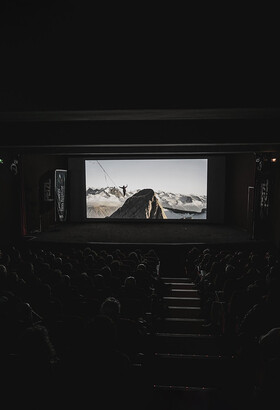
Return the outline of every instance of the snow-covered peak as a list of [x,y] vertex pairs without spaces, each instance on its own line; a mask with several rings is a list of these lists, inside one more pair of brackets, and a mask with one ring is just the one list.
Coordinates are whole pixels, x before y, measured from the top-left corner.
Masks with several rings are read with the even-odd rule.
[[[207,207],[207,195],[200,195],[188,194],[190,195],[162,191],[155,191],[155,194],[158,199],[161,206],[166,209],[177,212],[202,213]],[[125,196],[124,196],[121,188],[116,187],[94,188],[89,187],[86,192],[87,200],[87,206],[92,209],[96,209],[102,207],[103,211],[105,207],[108,209],[108,216],[117,209],[122,206],[127,199],[141,190],[127,191]]]

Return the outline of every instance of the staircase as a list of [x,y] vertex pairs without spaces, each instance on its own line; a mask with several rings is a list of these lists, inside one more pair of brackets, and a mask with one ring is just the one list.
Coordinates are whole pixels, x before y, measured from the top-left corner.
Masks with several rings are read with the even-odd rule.
[[149,336],[149,358],[145,374],[152,388],[152,392],[147,409],[158,408],[162,410],[168,410],[178,408],[201,408],[209,410],[216,410],[220,408],[235,409],[231,399],[236,383],[236,378],[239,374],[239,363],[230,351],[222,335],[210,334],[208,328],[204,326],[205,322],[202,313],[199,294],[194,284],[187,278],[175,278],[163,277],[164,282],[171,284],[171,293],[163,299],[168,307],[165,316],[154,321],[153,330]]

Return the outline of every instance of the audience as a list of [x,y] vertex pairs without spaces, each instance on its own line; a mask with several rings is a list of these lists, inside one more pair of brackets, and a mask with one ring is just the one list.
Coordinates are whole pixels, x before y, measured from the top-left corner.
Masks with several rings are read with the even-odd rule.
[[208,320],[207,325],[209,333],[216,334],[223,336],[229,345],[240,364],[240,370],[238,388],[236,392],[236,399],[240,406],[246,408],[263,409],[267,404],[272,405],[274,400],[277,396],[277,387],[279,387],[279,339],[280,317],[280,277],[279,258],[276,249],[235,249],[201,248],[193,247],[186,254],[186,275],[192,278],[199,292],[204,317]]
[[[120,249],[98,250],[91,246],[56,249],[29,247],[18,248],[14,246],[0,251],[0,319],[2,331],[1,352],[3,371],[7,372],[7,392],[13,384],[22,393],[23,405],[38,409],[83,406],[83,400],[93,400],[92,394],[106,394],[104,387],[110,385],[115,398],[127,408],[132,404],[127,400],[122,402],[121,395],[125,395],[128,388],[133,392],[133,366],[139,362],[147,347],[145,337],[152,328],[154,319],[165,316],[164,296],[169,295],[170,285],[164,282],[159,274],[160,261],[154,249],[146,251],[139,249],[125,251]],[[221,335],[231,341],[237,357],[242,361],[244,373],[248,379],[248,400],[258,408],[264,405],[266,395],[273,395],[273,388],[278,382],[280,311],[280,271],[278,254],[275,250],[222,248],[193,246],[186,251],[185,273],[195,284],[201,299],[201,307],[210,333]],[[108,406],[113,403],[112,397],[106,397]]]
[[[124,409],[126,405],[123,395],[130,389],[133,393],[133,364],[140,362],[145,349],[144,339],[150,320],[152,296],[156,294],[159,259],[153,250],[146,252],[139,249],[124,251],[117,248],[113,251],[97,250],[89,246],[54,249],[22,246],[22,250],[14,246],[0,251],[0,318],[2,331],[1,342],[2,370],[7,372],[6,386],[18,390],[21,395],[21,405],[33,409],[79,407],[103,392],[106,396],[105,387],[110,389],[111,394],[107,398],[112,404],[117,394]],[[12,407],[17,408],[19,404],[14,396]]]

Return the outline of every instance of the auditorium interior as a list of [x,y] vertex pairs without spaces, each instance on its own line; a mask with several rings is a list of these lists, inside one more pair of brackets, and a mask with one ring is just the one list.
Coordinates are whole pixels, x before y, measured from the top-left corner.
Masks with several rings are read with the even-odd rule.
[[[250,384],[248,398],[243,390],[244,384],[234,384],[246,370],[240,365],[235,343],[239,335],[224,329],[227,315],[224,311],[214,328],[209,318],[209,306],[203,302],[204,292],[200,287],[203,281],[198,260],[195,271],[187,271],[188,255],[194,247],[201,256],[206,249],[211,253],[256,253],[260,257],[271,252],[278,262],[280,217],[278,204],[280,188],[280,163],[278,133],[280,113],[279,109],[178,109],[15,112],[1,113],[1,163],[0,167],[1,185],[1,254],[3,266],[6,254],[12,255],[16,249],[25,255],[26,249],[37,255],[42,252],[60,255],[77,250],[89,249],[97,253],[105,251],[113,255],[117,248],[124,253],[139,252],[145,254],[152,249],[160,261],[156,273],[168,290],[160,294],[165,310],[157,317],[150,307],[140,317],[146,324],[145,341],[138,348],[137,357],[132,357],[136,387],[128,387],[134,394],[132,399],[120,386],[121,395],[120,402],[124,404],[124,396],[136,401],[140,408],[178,408],[182,405],[211,409],[224,408],[240,408],[240,404],[255,402],[251,396]],[[90,159],[174,159],[203,157],[216,166],[214,159],[222,159],[223,167],[208,180],[209,218],[205,220],[185,219],[168,220],[118,219],[114,220],[87,218],[76,207],[84,201],[85,189],[78,168],[73,167],[73,163]],[[51,183],[49,190],[53,196],[55,170],[67,171],[65,203],[67,214],[63,220],[59,220],[56,205],[57,198],[48,203],[40,185],[46,174]],[[225,310],[226,303],[221,295],[225,290],[219,289],[212,304]],[[26,137],[23,143],[13,138],[19,132]],[[242,392],[246,398],[238,394],[233,394],[232,388]],[[76,201],[80,191],[82,198]],[[110,389],[109,382],[105,389]]]
[[[279,71],[269,58],[261,68],[261,43],[267,48],[272,42],[257,42],[256,58],[247,50],[235,57],[237,36],[215,55],[211,31],[195,46],[192,29],[177,53],[178,37],[165,39],[166,21],[156,36],[145,39],[142,25],[134,27],[133,45],[129,46],[127,32],[120,40],[121,21],[112,37],[107,30],[111,22],[97,17],[85,12],[82,3],[70,2],[67,7],[51,1],[46,4],[11,5],[4,10],[1,19],[2,68],[0,90],[0,365],[2,370],[1,397],[9,409],[27,408],[41,410],[112,408],[143,410],[262,410],[278,401],[280,354],[280,143]],[[207,172],[203,173],[206,192],[181,194],[168,192],[177,164],[193,164],[201,160]],[[196,180],[199,171],[180,172],[180,186],[184,187]],[[119,190],[133,178],[146,184],[132,192]],[[101,176],[96,186],[87,185],[89,163],[94,163],[93,181]],[[134,217],[111,217],[121,209]],[[132,164],[123,178],[117,178],[127,164]],[[109,215],[109,200],[119,206]],[[149,164],[160,164],[148,173]],[[152,188],[156,180],[163,188]]]

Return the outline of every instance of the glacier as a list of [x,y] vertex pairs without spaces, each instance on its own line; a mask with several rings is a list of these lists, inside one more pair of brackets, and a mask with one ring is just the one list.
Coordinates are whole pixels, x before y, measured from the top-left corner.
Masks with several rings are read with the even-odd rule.
[[[168,219],[206,219],[207,209],[207,196],[203,195],[189,194],[189,195],[171,192],[167,192],[160,190],[162,191],[154,191]],[[125,198],[121,192],[122,191],[115,187],[106,187],[102,188],[88,188],[86,192],[87,218],[102,218],[111,216],[115,211],[123,205],[127,198],[131,197],[136,193],[140,191],[140,189],[132,191],[127,191]]]

